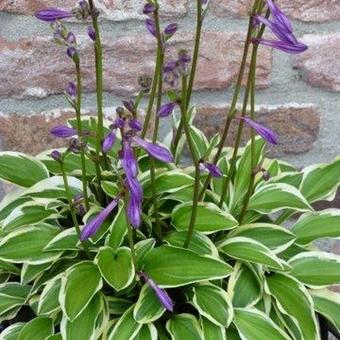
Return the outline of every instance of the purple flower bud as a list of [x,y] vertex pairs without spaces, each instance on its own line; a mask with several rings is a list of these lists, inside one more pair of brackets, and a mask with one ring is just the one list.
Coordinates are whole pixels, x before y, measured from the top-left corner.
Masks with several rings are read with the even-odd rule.
[[115,198],[106,208],[95,217],[90,220],[85,226],[82,231],[81,234],[80,241],[84,241],[96,234],[96,233],[100,228],[103,223],[109,215],[114,209],[117,206],[119,198]]
[[113,124],[115,128],[123,129],[125,126],[125,120],[121,118],[117,118],[114,122],[114,124]]
[[114,132],[109,132],[105,138],[102,144],[102,151],[105,153],[109,152],[112,148],[115,143],[116,139],[116,136]]
[[88,26],[88,27],[87,31],[88,35],[92,41],[96,41],[96,33],[93,27],[92,26]]
[[82,142],[77,138],[71,138],[71,140],[69,142],[69,150],[74,153],[77,154],[79,154],[84,146]]
[[166,63],[164,67],[164,73],[172,72],[176,69],[177,65],[177,61],[170,61]]
[[73,32],[69,32],[67,36],[66,41],[70,44],[75,44],[76,42],[76,38]]
[[176,33],[177,29],[178,29],[178,25],[175,23],[171,23],[173,24],[169,24],[165,29],[164,32],[167,38],[169,38]]
[[157,37],[157,33],[155,21],[151,19],[147,19],[146,22],[146,26],[148,31],[155,37]]
[[130,177],[137,177],[138,171],[138,165],[133,151],[128,141],[124,141],[123,143],[123,147],[122,164],[125,174]]
[[156,8],[155,8],[154,4],[150,3],[146,3],[143,9],[143,14],[148,15],[154,13]]
[[76,97],[77,93],[77,88],[74,82],[69,82],[69,83],[66,89],[66,93],[71,97]]
[[46,8],[35,12],[35,17],[40,20],[48,22],[53,22],[57,20],[60,20],[65,18],[69,18],[73,16],[71,12],[64,10],[56,8]]
[[125,101],[126,100],[122,101],[122,102],[124,106],[129,112],[134,113],[135,111],[135,103],[131,100]]
[[132,119],[134,120],[130,120],[129,123],[130,128],[137,132],[141,131],[142,129],[142,124],[136,119]]
[[147,152],[148,152],[150,156],[154,157],[154,158],[166,163],[172,163],[173,161],[173,157],[169,151],[165,148],[156,144],[151,143],[144,140],[136,136],[133,137],[134,142],[135,142]]
[[160,288],[147,274],[143,272],[139,272],[138,275],[145,280],[145,282],[149,285],[150,289],[151,287],[155,293],[155,294],[165,309],[171,312],[173,312],[174,308],[174,304],[170,297],[165,290]]
[[59,161],[60,160],[62,156],[60,152],[56,150],[55,150],[53,151],[52,151],[50,155],[55,161]]
[[76,48],[72,47],[68,47],[67,50],[67,55],[72,59],[73,59],[77,56],[77,52]]
[[176,103],[174,102],[170,102],[161,106],[160,110],[158,112],[158,116],[163,118],[166,117],[167,117],[172,114],[173,110],[175,109]]
[[278,137],[276,133],[270,129],[254,121],[247,117],[241,117],[240,119],[247,123],[250,127],[254,129],[261,137],[269,143],[274,144],[274,145],[278,144]]
[[202,171],[206,171],[205,170],[209,172],[211,176],[217,178],[221,178],[223,175],[220,169],[215,165],[211,163],[202,163],[200,164],[200,168]]
[[65,125],[59,125],[51,129],[51,134],[59,138],[68,138],[76,135],[77,133],[77,131],[76,130]]
[[141,201],[134,199],[131,195],[131,197],[128,204],[127,211],[128,219],[133,228],[137,229],[140,227],[141,223],[141,219],[142,212]]

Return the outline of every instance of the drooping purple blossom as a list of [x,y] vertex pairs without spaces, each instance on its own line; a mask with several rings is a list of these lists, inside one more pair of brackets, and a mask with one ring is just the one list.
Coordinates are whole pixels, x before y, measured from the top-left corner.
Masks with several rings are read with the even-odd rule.
[[157,37],[157,31],[155,21],[152,19],[147,19],[146,22],[146,27],[149,32],[155,37]]
[[95,217],[90,220],[85,226],[82,231],[81,234],[80,241],[84,241],[88,239],[97,233],[101,226],[109,215],[114,209],[117,205],[118,204],[119,198],[114,198],[116,199],[112,200],[110,204]]
[[147,274],[143,272],[139,272],[138,275],[145,280],[145,281],[154,292],[158,299],[165,309],[171,312],[175,311],[174,310],[174,304],[172,300],[168,294],[165,290],[160,288]]
[[127,176],[133,177],[133,178],[137,176],[138,172],[138,165],[133,150],[130,144],[127,140],[123,142],[122,157],[122,164],[124,171]]
[[136,202],[142,202],[143,198],[143,189],[140,183],[136,177],[132,177],[128,175],[126,177],[126,184],[129,189],[131,196]]
[[173,161],[173,157],[169,151],[166,148],[159,145],[148,142],[144,140],[137,136],[133,136],[133,141],[136,143],[146,151],[150,156],[154,157],[154,158],[166,163],[172,163]]
[[158,112],[158,116],[164,118],[170,116],[174,110],[176,106],[176,103],[174,102],[170,102],[161,106],[160,110]]
[[164,33],[167,39],[168,39],[173,35],[175,34],[178,28],[178,27],[177,23],[173,23],[171,24],[170,24],[165,28]]
[[94,26],[88,26],[87,31],[88,35],[92,41],[96,41],[96,33],[93,27]]
[[125,127],[125,120],[121,118],[117,118],[114,122],[114,124],[113,124],[115,128],[122,129]]
[[270,129],[254,121],[247,117],[241,117],[240,119],[247,123],[250,127],[254,129],[261,137],[269,143],[274,145],[278,144],[278,137],[276,133]]
[[144,6],[143,10],[143,14],[148,15],[153,14],[155,12],[156,8],[154,4],[150,3],[146,3]]
[[69,83],[66,89],[66,93],[71,97],[76,97],[77,93],[77,88],[74,82],[69,82]]
[[127,213],[128,219],[130,223],[134,229],[138,229],[140,226],[142,222],[141,220],[142,212],[141,202],[136,199],[132,196],[131,196],[129,201],[127,209]]
[[137,119],[133,119],[129,121],[129,127],[135,131],[138,132],[142,130],[142,126],[141,121],[140,123]]
[[40,20],[47,22],[54,22],[54,21],[72,17],[74,15],[69,11],[65,10],[56,8],[44,8],[46,9],[39,10],[35,13],[35,17]]
[[223,174],[219,168],[219,167],[213,164],[213,163],[203,162],[205,163],[200,163],[200,170],[203,171],[208,171],[212,177],[216,178],[220,178],[224,175]]
[[68,47],[66,52],[68,57],[72,59],[74,59],[78,54],[77,49],[74,47]]
[[109,152],[112,148],[115,143],[116,139],[116,134],[112,131],[110,131],[106,136],[102,144],[102,151],[105,153]]
[[51,129],[51,134],[59,138],[68,138],[76,135],[77,133],[76,129],[68,127],[69,126],[63,125],[59,125]]
[[268,6],[271,12],[272,16],[272,21],[264,17],[257,15],[254,18],[255,25],[261,23],[267,26],[274,34],[279,40],[273,40],[254,38],[252,39],[253,43],[258,44],[262,44],[273,48],[278,49],[284,52],[292,54],[298,54],[304,52],[309,48],[306,45],[298,41],[294,35],[292,25],[288,18],[275,3],[271,0],[266,0]]

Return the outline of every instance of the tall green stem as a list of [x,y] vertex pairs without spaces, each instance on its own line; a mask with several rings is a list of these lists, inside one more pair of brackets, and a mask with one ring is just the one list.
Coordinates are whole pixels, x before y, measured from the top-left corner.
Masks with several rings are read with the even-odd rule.
[[[81,111],[82,88],[81,77],[81,72],[79,63],[76,63],[76,67],[77,87],[77,101],[76,110],[77,130],[79,138],[82,138],[83,132],[82,128]],[[89,207],[88,190],[87,184],[86,169],[86,162],[85,153],[83,148],[82,146],[80,155],[81,157],[82,179],[83,192],[85,207],[86,205],[86,210],[89,210],[90,206]]]

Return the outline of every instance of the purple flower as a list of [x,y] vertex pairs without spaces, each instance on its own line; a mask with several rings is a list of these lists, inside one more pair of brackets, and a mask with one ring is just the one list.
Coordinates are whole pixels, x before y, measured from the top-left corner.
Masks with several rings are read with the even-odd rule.
[[141,206],[142,202],[136,199],[131,196],[128,204],[127,211],[128,219],[133,228],[137,229],[140,227],[141,223],[142,208]]
[[219,178],[221,178],[223,175],[220,169],[215,165],[211,163],[207,163],[207,162],[205,163],[200,163],[200,167],[201,171],[208,171],[212,177]]
[[67,51],[67,55],[72,59],[74,59],[75,56],[77,56],[77,52],[78,53],[76,49],[77,48],[72,47],[68,47],[66,53]]
[[124,141],[123,144],[122,160],[122,164],[124,171],[126,175],[133,178],[137,176],[138,172],[138,165],[133,151],[128,141]]
[[93,27],[92,26],[88,26],[87,31],[88,35],[92,41],[96,41],[96,33]]
[[155,21],[151,19],[147,19],[146,22],[146,26],[148,31],[155,37],[157,37],[157,33]]
[[39,19],[40,20],[48,22],[53,22],[57,20],[60,20],[65,18],[69,18],[73,16],[71,12],[64,10],[56,8],[46,8],[35,12],[35,17]]
[[50,155],[55,161],[59,161],[60,160],[62,156],[60,152],[56,150],[55,150],[53,151],[52,151]]
[[134,142],[135,142],[141,147],[151,156],[163,162],[168,163],[172,163],[173,161],[173,157],[169,151],[165,148],[156,144],[151,143],[144,140],[136,136],[133,137]]
[[145,280],[145,282],[150,286],[148,287],[152,288],[160,302],[167,311],[173,312],[174,308],[174,304],[170,297],[165,290],[160,288],[147,274],[143,272],[139,272],[138,275]]
[[174,102],[170,102],[161,106],[160,110],[158,112],[158,116],[163,118],[166,117],[167,117],[172,114],[173,110],[175,109],[176,103]]
[[113,124],[115,128],[122,129],[125,127],[125,120],[121,118],[117,118],[114,122],[114,124]]
[[142,124],[136,119],[132,119],[134,120],[130,120],[129,123],[130,128],[137,132],[141,131],[142,129]]
[[274,48],[290,54],[299,54],[307,50],[308,48],[305,44],[301,43],[292,44],[284,42],[265,39],[258,39],[254,38],[252,39],[253,43],[257,43]]
[[66,93],[71,97],[75,97],[77,94],[77,88],[74,82],[69,82],[69,83],[66,89]]
[[77,131],[76,130],[65,125],[59,125],[51,129],[51,134],[59,138],[68,138],[76,135],[77,133]]
[[141,185],[137,179],[138,178],[132,177],[127,175],[126,180],[126,184],[130,192],[131,196],[132,200],[133,199],[137,202],[142,202],[143,198],[143,190]]
[[76,38],[73,32],[68,32],[66,39],[67,43],[70,44],[76,44]]
[[169,24],[165,29],[164,32],[167,38],[169,38],[174,34],[175,34],[178,28],[178,25],[175,23],[171,23],[173,24]]
[[254,121],[247,117],[241,117],[240,119],[247,123],[250,127],[254,129],[260,136],[268,142],[275,145],[278,144],[278,137],[276,133],[270,129]]
[[147,15],[152,14],[155,12],[155,8],[156,9],[154,4],[150,3],[146,3],[143,9],[143,14]]
[[99,229],[103,223],[109,215],[114,209],[117,205],[119,200],[118,198],[115,198],[110,204],[95,217],[90,220],[85,226],[82,231],[81,234],[80,241],[84,241],[93,236]]
[[102,144],[102,149],[104,153],[106,153],[110,151],[115,143],[116,139],[116,137],[115,133],[111,131],[111,132],[108,133],[104,140]]

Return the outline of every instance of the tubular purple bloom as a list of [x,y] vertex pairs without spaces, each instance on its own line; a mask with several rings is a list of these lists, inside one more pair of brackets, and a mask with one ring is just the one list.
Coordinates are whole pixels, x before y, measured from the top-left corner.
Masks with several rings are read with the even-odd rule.
[[129,123],[130,128],[137,132],[141,131],[142,129],[142,124],[136,119],[132,119],[134,120],[130,120]]
[[128,141],[124,141],[123,143],[123,147],[122,164],[124,171],[127,176],[132,177],[132,178],[137,177],[138,171],[138,165],[133,151]]
[[205,169],[209,172],[211,176],[216,178],[220,178],[224,175],[223,174],[219,168],[215,165],[211,163],[204,163],[204,165]]
[[151,14],[155,12],[155,8],[154,4],[150,3],[146,3],[143,9],[143,14],[147,15]]
[[68,138],[76,135],[77,133],[77,131],[76,130],[65,125],[59,125],[51,129],[51,134],[59,138]]
[[133,228],[137,229],[140,227],[141,223],[141,216],[142,212],[141,201],[139,201],[135,199],[131,196],[131,197],[128,204],[127,211],[128,219]]
[[142,202],[143,198],[143,190],[141,185],[137,179],[133,177],[127,176],[126,177],[126,183],[130,192],[131,196],[131,198],[135,200],[137,202]]
[[116,136],[114,132],[109,132],[105,138],[102,144],[102,149],[104,153],[106,153],[110,151],[115,143],[116,139]]
[[308,48],[309,47],[302,43],[292,44],[290,44],[285,42],[269,40],[265,39],[255,39],[254,37],[253,41],[254,43],[258,43],[267,46],[280,50],[287,53],[294,54],[299,54],[307,50]]
[[250,127],[254,129],[260,136],[268,142],[275,145],[278,144],[278,137],[276,133],[270,129],[254,121],[247,117],[241,117],[240,119],[247,123]]
[[177,66],[177,61],[170,61],[166,63],[164,67],[164,71],[163,69],[164,73],[166,73],[171,72],[175,70]]
[[293,30],[292,25],[290,21],[287,17],[275,3],[271,0],[266,0],[266,2],[274,18],[275,22],[285,30],[290,33],[292,33]]
[[165,28],[164,32],[167,37],[168,38],[172,36],[174,34],[175,34],[178,28],[178,25],[175,23],[171,23],[173,24],[170,24]]
[[81,234],[80,241],[84,241],[96,234],[96,233],[109,215],[114,209],[117,205],[119,200],[119,198],[115,198],[110,204],[95,217],[90,220],[85,226],[82,231]]
[[66,40],[69,44],[75,44],[76,42],[76,38],[73,32],[69,32],[67,35]]
[[156,25],[154,20],[151,19],[147,19],[146,22],[146,26],[149,32],[155,37],[157,37]]
[[92,41],[96,41],[96,33],[93,27],[92,26],[88,26],[87,31],[88,35]]
[[47,22],[54,22],[54,21],[72,17],[74,15],[69,11],[68,11],[56,8],[46,8],[35,12],[35,17],[40,20]]
[[169,151],[165,148],[156,144],[151,143],[144,140],[136,136],[133,137],[134,142],[135,142],[146,151],[150,154],[149,155],[163,162],[168,163],[172,163],[173,161],[173,157]]
[[174,304],[172,300],[165,290],[160,288],[147,274],[143,272],[139,272],[138,275],[145,280],[145,281],[154,291],[157,297],[165,309],[171,312],[175,311],[174,310]]
[[158,112],[158,116],[163,118],[166,117],[170,116],[175,108],[176,104],[175,102],[170,102],[161,106],[160,110]]
[[69,82],[69,83],[66,89],[66,93],[71,97],[75,97],[77,94],[77,88],[74,82]]
[[121,118],[117,118],[114,122],[114,124],[113,124],[115,128],[123,129],[125,126],[125,120]]
[[55,150],[53,151],[52,151],[50,155],[55,161],[59,161],[60,160],[62,155],[61,154],[59,151]]

